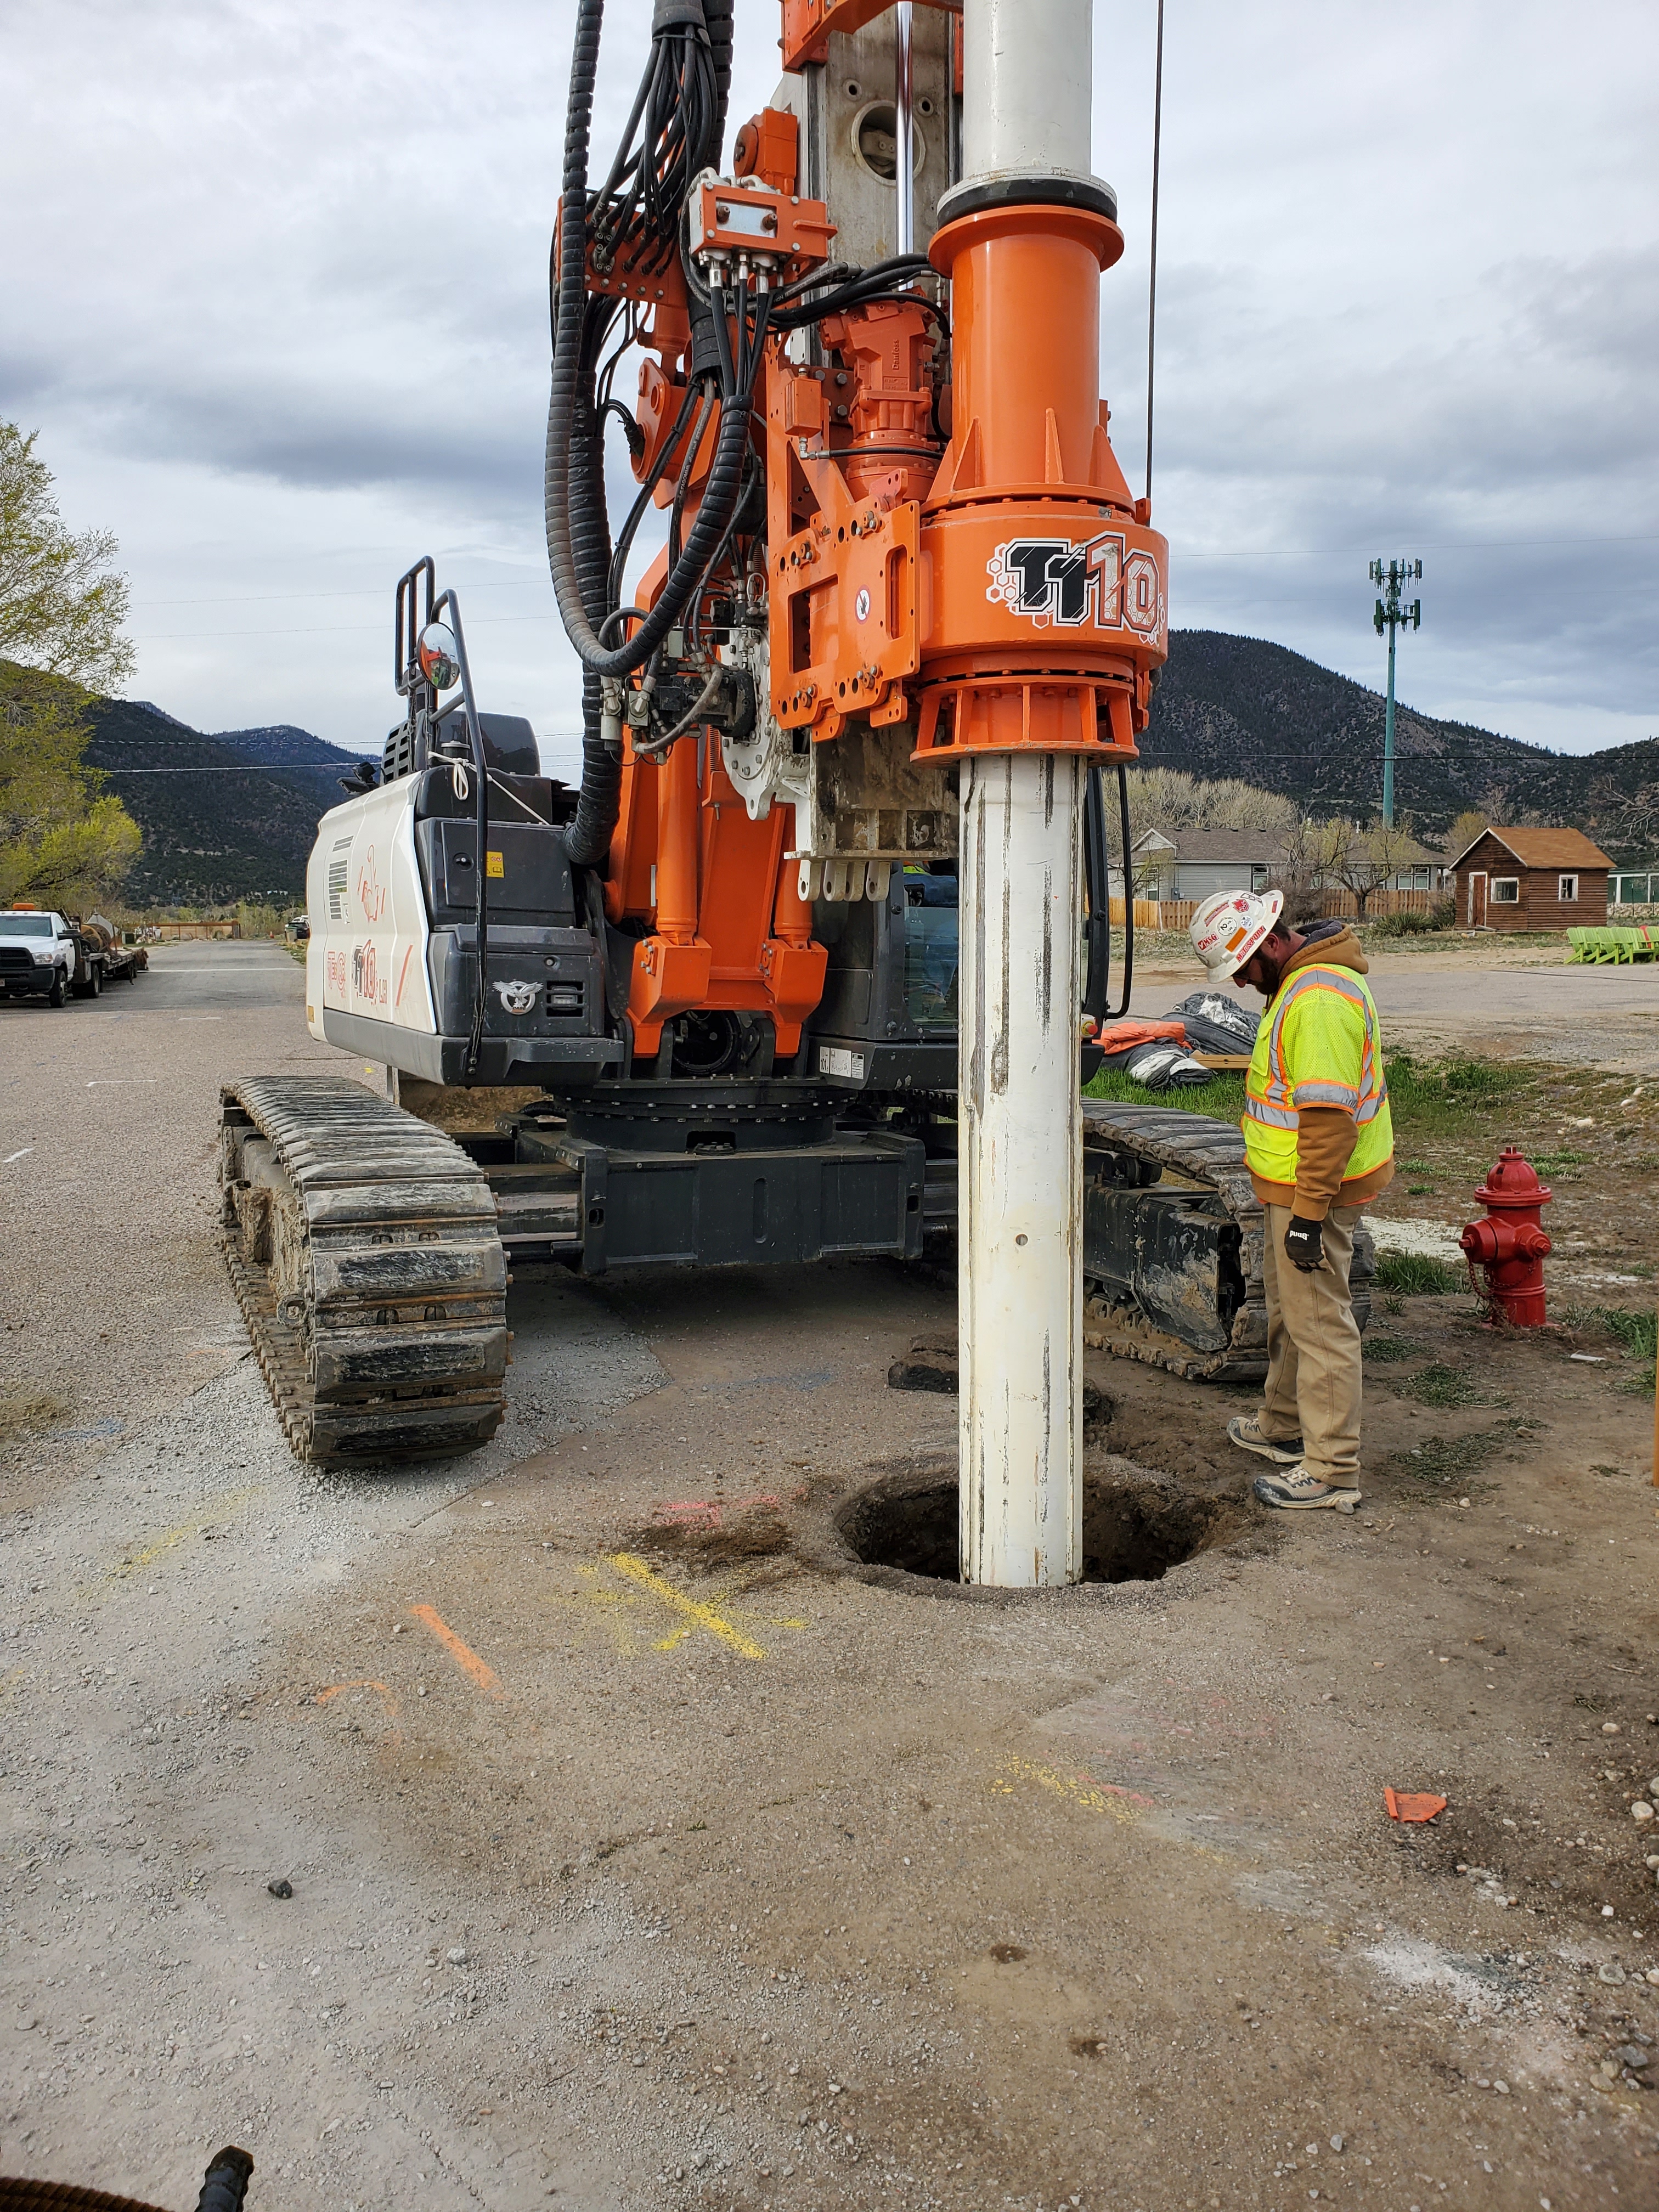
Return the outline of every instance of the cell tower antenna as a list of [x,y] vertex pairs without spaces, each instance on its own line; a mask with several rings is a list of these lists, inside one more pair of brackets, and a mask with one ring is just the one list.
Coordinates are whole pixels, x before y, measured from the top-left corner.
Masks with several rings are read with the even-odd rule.
[[1403,586],[1422,578],[1421,559],[1390,559],[1385,567],[1380,557],[1370,563],[1369,579],[1384,592],[1375,603],[1374,626],[1378,635],[1388,634],[1388,659],[1382,787],[1382,825],[1392,829],[1395,819],[1395,665],[1396,631],[1401,627],[1420,629],[1421,598],[1407,604],[1401,599]]

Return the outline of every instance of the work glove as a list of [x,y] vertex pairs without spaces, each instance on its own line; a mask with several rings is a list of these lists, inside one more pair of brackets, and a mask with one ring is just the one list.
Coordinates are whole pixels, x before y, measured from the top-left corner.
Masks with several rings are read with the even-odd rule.
[[1283,1248],[1286,1257],[1302,1272],[1316,1272],[1322,1263],[1322,1221],[1316,1219],[1307,1219],[1293,1215],[1285,1234]]

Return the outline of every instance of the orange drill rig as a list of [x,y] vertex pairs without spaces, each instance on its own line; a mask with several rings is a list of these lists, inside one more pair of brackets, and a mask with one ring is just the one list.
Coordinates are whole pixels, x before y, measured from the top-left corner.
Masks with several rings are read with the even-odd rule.
[[[1125,1126],[1095,1134],[1085,1211],[1079,1014],[1107,1000],[1106,769],[1133,762],[1166,644],[1166,550],[1115,459],[1098,387],[1099,280],[1123,251],[1114,195],[1090,171],[1091,0],[782,0],[782,83],[722,160],[733,32],[732,0],[660,0],[623,143],[595,184],[588,161],[601,0],[578,0],[552,287],[553,365],[544,483],[549,562],[562,618],[583,672],[580,788],[545,778],[528,725],[478,710],[458,601],[423,561],[398,586],[393,670],[405,718],[321,829],[308,879],[307,1017],[316,1036],[428,1082],[538,1087],[535,1103],[457,1144],[349,1081],[273,1078],[226,1094],[224,1217],[232,1274],[296,1449],[340,1461],[467,1449],[500,1419],[506,1352],[504,1252],[605,1267],[920,1253],[928,1236],[957,1234],[961,1281],[963,1571],[971,1579],[1041,1584],[1080,1573],[1080,1358],[1085,1278],[1206,1373],[1260,1371],[1237,1194],[1149,1192],[1155,1146]],[[605,440],[622,435],[639,492],[614,532],[605,502]],[[630,587],[632,549],[654,512],[666,543]],[[617,396],[619,364],[639,360],[635,404]]]

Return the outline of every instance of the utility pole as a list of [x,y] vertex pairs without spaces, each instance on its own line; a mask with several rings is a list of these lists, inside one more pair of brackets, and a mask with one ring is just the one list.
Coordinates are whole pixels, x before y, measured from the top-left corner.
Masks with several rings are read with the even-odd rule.
[[1390,559],[1385,571],[1381,559],[1372,561],[1369,572],[1370,580],[1386,592],[1376,603],[1374,625],[1377,634],[1389,635],[1382,815],[1383,827],[1392,829],[1395,821],[1395,670],[1396,629],[1402,625],[1420,629],[1421,599],[1403,605],[1401,598],[1401,586],[1422,577],[1421,560]]

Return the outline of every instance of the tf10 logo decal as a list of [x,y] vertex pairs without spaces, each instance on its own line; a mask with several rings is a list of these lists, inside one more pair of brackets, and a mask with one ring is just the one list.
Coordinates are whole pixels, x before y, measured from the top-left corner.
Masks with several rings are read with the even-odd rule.
[[1150,641],[1160,634],[1165,614],[1164,594],[1156,558],[1144,550],[1127,550],[1121,533],[1105,533],[1082,543],[1064,537],[1011,540],[998,547],[988,563],[988,599],[1006,604],[1014,614],[1030,620],[1036,626],[1127,628]]

